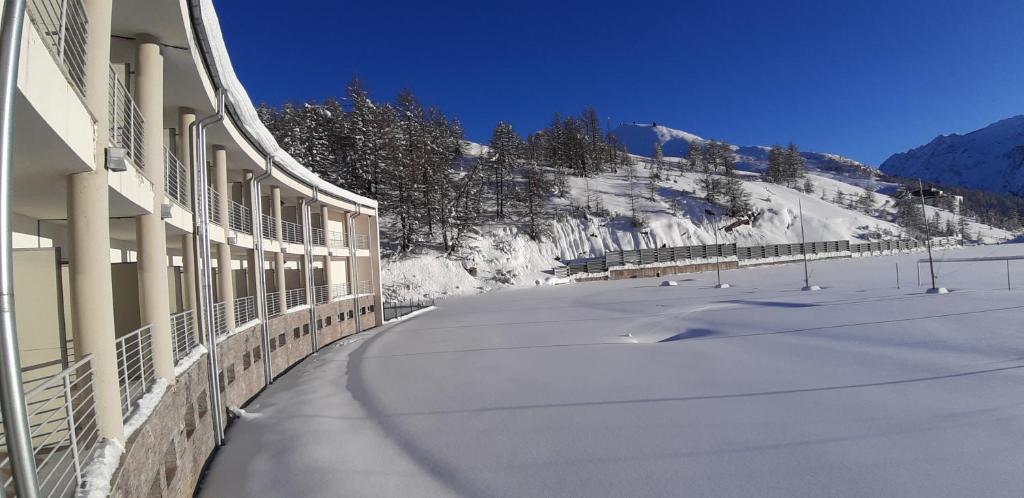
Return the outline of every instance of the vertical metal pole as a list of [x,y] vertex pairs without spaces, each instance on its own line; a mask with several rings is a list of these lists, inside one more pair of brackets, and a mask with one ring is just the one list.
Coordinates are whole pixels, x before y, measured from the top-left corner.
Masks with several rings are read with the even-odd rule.
[[897,288],[899,291],[900,287],[900,283],[899,266],[897,262],[896,264],[896,282]]
[[80,483],[83,477],[81,463],[77,439],[77,434],[73,403],[73,397],[71,392],[69,372],[65,372],[62,379],[63,383],[66,412],[66,419],[68,426],[69,438],[76,478]]
[[803,254],[803,258],[805,275],[805,289],[810,289],[809,278],[808,259],[805,234],[804,221],[802,211],[802,203],[800,199],[798,199],[798,205],[800,218],[801,236],[801,250]]
[[718,287],[721,287],[720,263],[720,259],[721,253],[718,238],[718,228],[717,224],[713,219],[713,225],[715,237],[716,257],[716,267],[717,281]]
[[921,284],[920,266],[920,263],[918,260],[915,265],[917,269],[917,284],[919,288]]
[[1006,260],[1007,278],[1007,286],[1008,290],[1012,290],[1011,285],[1010,267],[1010,263],[1009,259]]
[[3,15],[0,27],[0,316],[0,400],[0,410],[16,495],[25,498],[37,498],[39,491],[23,385],[15,316],[13,280],[12,237],[11,232],[12,198],[13,139],[18,70],[26,4],[25,0],[7,0],[3,8]]
[[926,243],[927,250],[928,250],[932,289],[937,289],[934,269],[931,242],[930,228],[925,207],[925,199],[923,189],[923,182],[919,178],[919,191],[922,208],[922,214],[925,227]]

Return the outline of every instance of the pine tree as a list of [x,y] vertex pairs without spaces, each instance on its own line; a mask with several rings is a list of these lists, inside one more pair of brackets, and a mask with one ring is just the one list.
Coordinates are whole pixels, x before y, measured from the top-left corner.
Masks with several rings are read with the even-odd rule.
[[550,193],[551,182],[543,169],[534,163],[525,168],[523,175],[524,188],[522,195],[522,203],[525,217],[527,234],[532,240],[537,241],[548,235],[549,229],[549,211],[547,205],[547,199]]
[[768,155],[768,165],[764,175],[769,182],[780,184],[784,182],[787,178],[785,150],[778,145],[773,145],[770,149]]
[[522,141],[509,123],[499,122],[492,134],[487,162],[489,167],[495,204],[495,219],[504,219],[506,215],[506,209],[513,197],[512,186],[512,176],[515,169],[519,167],[521,159]]
[[810,178],[805,178],[803,186],[803,190],[806,194],[813,195],[815,192],[815,187],[813,183]]
[[877,203],[877,199],[873,190],[866,188],[858,197],[856,202],[857,206],[857,209],[867,214],[873,214]]

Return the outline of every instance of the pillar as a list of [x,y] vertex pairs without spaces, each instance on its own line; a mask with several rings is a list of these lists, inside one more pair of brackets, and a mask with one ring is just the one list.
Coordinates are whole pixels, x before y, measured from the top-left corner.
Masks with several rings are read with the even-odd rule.
[[383,324],[383,295],[381,286],[380,271],[380,259],[379,228],[378,217],[375,212],[374,216],[368,217],[368,230],[370,257],[371,290],[374,294],[374,307],[375,323],[379,325]]
[[194,332],[200,343],[205,342],[199,332],[199,320],[198,291],[196,277],[196,257],[193,244],[194,235],[191,233],[187,233],[182,236],[183,260],[183,271],[185,275],[185,282],[184,289],[187,300],[187,304],[186,309],[191,309],[193,314],[193,326]]
[[[235,296],[233,283],[231,251],[230,246],[225,242],[217,243],[218,279],[218,290],[222,300],[225,304],[225,322],[228,333],[232,332],[235,328],[234,303]],[[219,200],[219,208],[222,214],[224,231],[226,235],[229,223],[228,204],[227,164],[226,150],[221,146],[214,146],[213,174],[214,178],[213,188],[220,193]]]
[[276,288],[279,295],[280,304],[280,308],[282,312],[286,311],[285,294],[286,288],[285,261],[284,252],[275,252],[275,270]]
[[96,150],[94,171],[75,174],[68,177],[68,212],[70,255],[70,294],[75,345],[78,356],[93,355],[94,391],[97,425],[101,436],[124,441],[123,422],[120,407],[120,393],[117,369],[110,255],[108,172],[105,168],[106,145],[109,141],[109,118],[108,97],[112,0],[85,0],[85,9],[89,22],[90,35],[86,52],[86,103],[96,120],[95,135]]
[[[328,254],[323,258],[324,274],[324,282],[328,290],[328,301],[333,300],[333,292],[335,280],[332,274],[331,262],[332,258],[330,254],[332,248],[328,248]],[[329,247],[330,236],[329,229],[329,218],[330,214],[328,206],[325,204],[321,206],[321,227],[324,232],[325,241]]]
[[[281,193],[280,188],[274,185],[271,189],[271,209],[276,229],[276,233],[279,244],[283,244],[283,231],[282,216]],[[280,289],[283,293],[283,288]]]
[[138,39],[145,40],[138,45],[137,102],[143,119],[145,171],[153,186],[152,212],[137,217],[136,224],[137,229],[139,298],[141,323],[151,325],[152,355],[156,374],[173,385],[175,379],[173,343],[170,318],[166,239],[164,223],[161,214],[165,188],[163,141],[163,60],[160,44],[141,34]]

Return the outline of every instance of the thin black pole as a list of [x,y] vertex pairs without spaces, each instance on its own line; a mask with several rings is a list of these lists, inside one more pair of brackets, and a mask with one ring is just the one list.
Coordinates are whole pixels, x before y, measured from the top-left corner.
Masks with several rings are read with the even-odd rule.
[[718,238],[718,229],[717,222],[712,220],[713,225],[715,238],[716,256],[716,264],[717,284],[720,289],[723,282],[721,282],[720,266],[721,247],[720,249]]
[[802,203],[800,199],[798,199],[798,204],[800,219],[802,249],[805,274],[805,289],[808,290],[810,289],[809,279],[808,260],[804,224],[804,220],[802,212]]
[[926,206],[923,188],[923,182],[919,178],[919,191],[922,208],[922,214],[925,227],[926,245],[928,251],[931,280],[931,289],[937,289],[934,268],[931,243],[930,227],[925,207]]
[[899,291],[900,287],[900,283],[899,266],[897,262],[896,264],[896,282],[897,288]]

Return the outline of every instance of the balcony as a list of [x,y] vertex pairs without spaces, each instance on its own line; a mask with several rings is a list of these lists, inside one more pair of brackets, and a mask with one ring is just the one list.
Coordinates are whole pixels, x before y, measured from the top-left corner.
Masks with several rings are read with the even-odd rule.
[[31,0],[26,4],[29,17],[70,84],[80,96],[84,96],[85,89],[86,50],[88,39],[88,20],[81,0]]
[[286,309],[290,309],[307,304],[307,297],[304,288],[299,288],[297,289],[290,289],[285,292]]
[[311,230],[311,244],[318,246],[326,246],[326,242],[325,231],[321,228],[312,227]]
[[365,295],[374,294],[371,286],[371,282],[368,280],[360,280],[357,285],[357,293],[360,295]]
[[165,165],[165,190],[167,197],[187,211],[191,211],[191,201],[190,197],[189,176],[187,171],[181,162],[170,150],[165,147],[164,151]]
[[210,222],[223,227],[223,213],[220,204],[221,194],[212,188],[208,188],[208,201],[210,212]]
[[243,233],[252,234],[252,223],[251,210],[243,205],[233,200],[229,200],[229,228]]
[[355,245],[357,250],[369,250],[369,239],[368,235],[360,234],[354,234]]
[[264,239],[275,240],[277,239],[277,232],[276,221],[273,217],[263,214],[261,216],[261,225],[262,235]]
[[303,237],[301,225],[286,220],[282,220],[282,237],[285,242],[299,244],[303,244]]
[[235,299],[234,305],[235,319],[237,324],[245,324],[255,320],[259,317],[258,316],[256,311],[255,300],[254,296],[243,296]]
[[326,285],[314,286],[314,299],[316,304],[319,305],[324,304],[330,301],[330,287]]
[[116,340],[117,365],[121,402],[121,411],[123,417],[126,421],[134,411],[139,401],[149,390],[155,379],[155,374],[152,353],[151,327],[147,325]]
[[342,297],[350,294],[350,291],[348,282],[343,282],[331,285],[331,293],[332,299],[338,299]]
[[144,173],[145,164],[144,153],[144,122],[140,111],[126,87],[119,77],[115,68],[111,65],[109,69],[109,139],[111,145],[124,150],[128,158],[139,171]]
[[213,305],[214,332],[217,337],[225,336],[228,332],[226,318],[226,306],[224,302],[220,302]]
[[266,294],[267,310],[268,316],[275,316],[281,314],[281,292],[270,292]]
[[195,334],[194,321],[194,315],[192,310],[187,310],[176,314],[172,314],[170,318],[174,353],[174,360],[176,365],[186,357],[199,345]]
[[347,247],[347,243],[346,241],[344,232],[330,231],[328,239],[328,247],[336,249],[342,249]]

